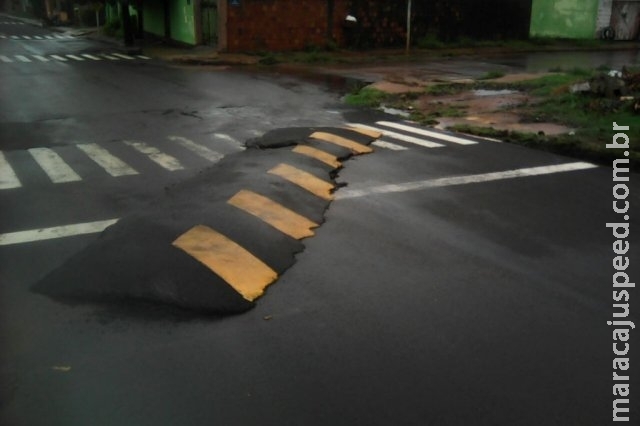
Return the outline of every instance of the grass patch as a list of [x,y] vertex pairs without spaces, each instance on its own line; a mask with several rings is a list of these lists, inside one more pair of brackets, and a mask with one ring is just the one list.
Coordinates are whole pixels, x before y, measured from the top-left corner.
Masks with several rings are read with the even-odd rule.
[[500,78],[505,76],[505,73],[501,71],[489,71],[482,76],[477,79],[478,80],[488,80]]
[[376,89],[368,87],[364,87],[345,96],[345,101],[348,105],[364,107],[377,108],[381,106],[386,101],[390,99],[390,95],[386,93]]

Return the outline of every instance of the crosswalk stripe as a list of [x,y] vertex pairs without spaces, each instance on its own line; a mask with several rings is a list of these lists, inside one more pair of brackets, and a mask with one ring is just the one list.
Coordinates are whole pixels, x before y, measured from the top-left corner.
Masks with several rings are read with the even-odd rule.
[[6,158],[2,152],[0,152],[0,189],[11,189],[23,186],[12,168],[6,159]]
[[47,39],[50,40],[54,39],[54,37],[50,35],[45,35],[47,36],[43,36]]
[[137,55],[136,57],[140,59],[147,60],[151,59],[151,58],[144,55]]
[[293,150],[293,152],[313,158],[314,158],[334,168],[338,168],[342,166],[342,163],[334,156],[324,151],[305,145],[297,145]]
[[107,59],[112,60],[119,60],[119,58],[106,54],[101,54],[101,56]]
[[235,144],[239,144],[239,141],[227,134],[218,133],[214,133],[213,135],[215,138],[222,139]]
[[176,158],[162,152],[156,148],[143,142],[133,141],[123,141],[126,145],[130,146],[139,152],[145,155],[154,162],[164,168],[170,171],[181,170],[185,168],[182,165]]
[[110,220],[82,223],[46,228],[37,229],[0,234],[0,246],[4,246],[38,241],[55,239],[73,236],[92,234],[102,232],[108,227],[116,223],[119,219],[111,219]]
[[19,36],[13,35],[9,37],[12,39],[17,40],[19,39]]
[[134,57],[118,53],[113,53],[112,55],[120,58],[125,59],[131,60],[135,59]]
[[32,38],[29,36],[25,35],[22,36],[23,38],[24,39],[30,40]]
[[202,225],[198,225],[185,233],[173,242],[174,246],[188,254],[211,270],[225,281],[247,300],[252,301],[264,294],[264,289],[278,278],[278,273],[246,249],[212,228]]
[[335,187],[332,183],[323,180],[307,172],[286,164],[280,164],[268,171],[269,174],[276,175],[300,187],[317,196],[326,200],[331,200],[334,198],[332,192]]
[[373,152],[373,149],[367,146],[352,140],[329,133],[323,132],[316,132],[312,134],[311,133],[310,138],[321,140],[327,142],[343,147],[350,149],[354,153],[359,154],[363,154]]
[[32,56],[42,62],[47,62],[50,60],[45,57],[40,55],[34,55]]
[[74,172],[60,156],[52,150],[47,148],[33,148],[28,150],[31,155],[49,177],[53,183],[63,183],[83,180],[80,176]]
[[444,145],[435,142],[427,141],[414,137],[391,131],[385,130],[375,127],[357,123],[349,124],[350,126],[370,130],[378,131],[382,132],[384,136],[421,146],[431,148],[443,147]]
[[68,54],[64,56],[67,56],[65,57],[78,61],[84,61],[84,58],[75,55],[69,54]]
[[228,200],[228,204],[238,208],[258,218],[283,233],[295,239],[302,239],[315,235],[312,229],[318,227],[318,224],[270,199],[251,191],[245,190],[241,190],[230,199]]
[[399,151],[408,150],[408,148],[403,146],[399,145],[386,141],[383,140],[373,141],[372,145],[382,148],[388,149],[390,150]]
[[15,58],[22,62],[33,62],[30,59],[23,55],[15,55]]
[[134,175],[139,173],[127,164],[118,158],[114,156],[105,149],[96,144],[77,144],[77,148],[84,152],[87,156],[112,176],[117,177],[121,176]]
[[383,126],[405,131],[420,135],[434,138],[446,141],[463,145],[471,145],[476,144],[479,142],[471,140],[428,130],[426,129],[422,129],[406,125],[399,123],[384,121],[378,121],[376,124]]
[[82,54],[81,56],[92,60],[97,61],[101,60],[101,58],[95,56],[90,54]]
[[58,55],[50,55],[50,57],[55,59],[59,61],[65,62],[69,60],[68,59]]
[[41,36],[34,36],[33,38],[38,40],[42,40],[44,38]]
[[8,57],[4,55],[0,55],[0,60],[5,63],[12,63],[13,61]]
[[206,147],[196,143],[184,137],[178,136],[169,136],[168,139],[172,141],[177,142],[184,147],[193,152],[199,156],[213,163],[217,162],[223,158],[223,155]]

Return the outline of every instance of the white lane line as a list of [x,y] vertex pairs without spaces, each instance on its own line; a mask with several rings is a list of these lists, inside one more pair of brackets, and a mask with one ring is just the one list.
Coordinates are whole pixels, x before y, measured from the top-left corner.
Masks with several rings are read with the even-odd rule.
[[75,55],[69,54],[66,55],[66,57],[77,61],[84,61],[85,59],[81,57]]
[[21,187],[21,183],[2,152],[0,152],[0,189],[11,189]]
[[0,61],[1,61],[5,63],[11,63],[14,61],[8,57],[4,55],[0,55]]
[[55,227],[37,229],[14,232],[10,233],[0,234],[0,246],[20,244],[38,241],[55,239],[88,234],[100,233],[113,224],[117,223],[118,219],[112,219],[108,220],[74,224]]
[[45,57],[40,55],[31,55],[35,58],[42,62],[47,62],[50,60]]
[[80,176],[74,172],[71,168],[57,153],[50,149],[46,148],[34,148],[27,150],[31,155],[49,177],[53,183],[63,183],[83,180]]
[[22,62],[32,62],[29,58],[23,55],[15,55],[15,58]]
[[434,179],[396,184],[383,185],[379,186],[361,189],[348,189],[337,192],[336,199],[348,199],[380,194],[397,193],[422,190],[426,189],[471,184],[526,177],[537,176],[597,168],[598,166],[590,163],[582,162],[575,162],[565,164],[518,169],[498,172]]
[[179,136],[168,136],[168,139],[172,141],[177,142],[184,147],[193,152],[199,156],[211,162],[217,162],[223,158],[223,155],[206,147],[196,143],[189,139]]
[[446,141],[463,145],[473,145],[479,142],[463,138],[432,131],[425,129],[417,128],[399,123],[384,121],[378,121],[376,124],[383,126],[405,131],[420,135],[434,138]]
[[118,53],[113,53],[112,55],[120,58],[125,59],[131,60],[135,59],[134,57]]
[[408,148],[403,146],[399,145],[389,142],[381,140],[377,140],[370,144],[378,147],[396,151],[399,151],[408,150]]
[[90,54],[82,54],[81,56],[85,58],[90,59],[96,61],[103,59]]
[[141,153],[149,157],[153,162],[170,171],[182,170],[184,168],[176,158],[162,152],[156,148],[143,142],[133,141],[123,141],[125,144],[130,146]]
[[127,164],[118,158],[114,156],[105,149],[96,144],[80,144],[76,147],[84,152],[87,156],[101,167],[112,176],[117,177],[131,175],[136,175],[139,173]]
[[58,55],[50,55],[50,57],[59,61],[65,62],[69,60],[68,59]]
[[398,140],[429,148],[443,147],[444,145],[434,142],[428,141],[411,136],[406,135],[399,133],[375,127],[357,123],[347,123],[348,126],[381,132],[385,136]]

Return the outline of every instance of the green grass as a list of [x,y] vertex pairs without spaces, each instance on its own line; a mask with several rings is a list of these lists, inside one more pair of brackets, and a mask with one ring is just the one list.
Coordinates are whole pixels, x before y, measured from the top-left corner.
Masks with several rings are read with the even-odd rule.
[[489,71],[482,76],[477,79],[478,80],[488,80],[500,78],[505,76],[505,73],[501,71]]
[[364,107],[377,108],[381,106],[386,101],[390,99],[390,95],[377,89],[366,87],[346,95],[345,101],[348,105]]

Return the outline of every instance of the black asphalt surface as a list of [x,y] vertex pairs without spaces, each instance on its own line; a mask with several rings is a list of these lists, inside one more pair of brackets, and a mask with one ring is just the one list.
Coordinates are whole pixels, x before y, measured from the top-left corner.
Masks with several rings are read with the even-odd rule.
[[[244,151],[241,143],[271,129],[336,126],[349,122],[372,124],[382,116],[339,107],[337,95],[293,78],[170,68],[156,61],[136,60],[125,62],[1,64],[0,147],[23,186],[0,191],[0,233],[123,217],[122,222],[102,235],[87,235],[0,247],[0,424],[9,426],[152,425],[598,425],[611,424],[612,394],[612,282],[613,236],[605,223],[620,219],[612,210],[612,171],[608,167],[340,199],[340,193],[397,184],[572,163],[578,160],[496,142],[426,148],[396,141],[407,149],[399,152],[377,147],[374,153],[349,159],[335,180],[345,184],[327,210],[288,187],[270,193],[323,223],[301,252],[301,243],[282,240],[274,247],[271,231],[228,215],[224,208],[208,210],[242,184],[268,190],[263,171],[288,152],[300,129],[287,138],[278,129]],[[115,287],[107,275],[122,277],[159,270],[179,278],[180,263],[171,268],[154,259],[175,223],[201,222],[203,212],[209,220],[236,228],[236,237],[266,253],[287,270],[255,307],[238,316],[186,315],[152,304],[62,302],[29,290],[38,283],[80,289],[88,282]],[[79,182],[51,185],[25,149],[49,146],[84,178]],[[140,171],[138,175],[112,178],[77,155],[75,144],[95,142]],[[152,166],[120,143],[122,139],[140,139],[180,158],[186,169],[171,172]],[[636,257],[640,177],[630,174],[630,277],[640,276]],[[184,154],[166,135],[185,136],[223,155],[215,164]],[[631,425],[640,418],[635,391],[640,385],[634,366],[640,362],[635,329],[630,340]],[[0,55],[23,55],[35,46],[1,40]],[[636,289],[630,291],[630,320],[638,324]],[[296,163],[322,174],[329,172],[310,159]],[[127,293],[140,283],[126,279],[114,284]],[[47,46],[47,50],[76,52],[68,45]],[[96,50],[93,42],[79,41],[78,49]],[[66,93],[92,93],[92,99],[62,95]],[[49,105],[42,99],[59,92]],[[27,90],[37,76],[37,90]]]

